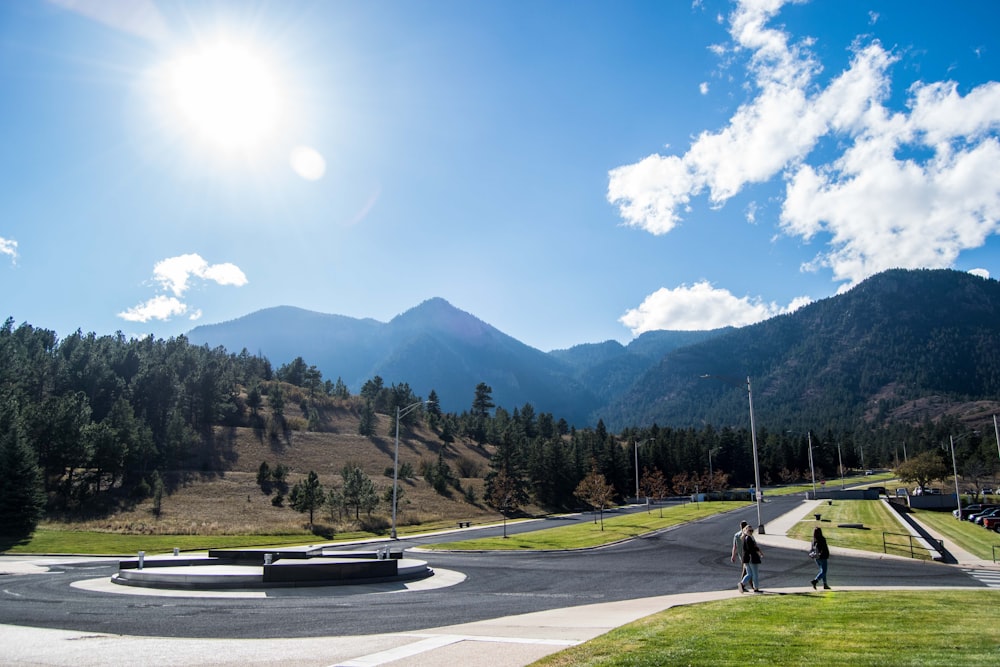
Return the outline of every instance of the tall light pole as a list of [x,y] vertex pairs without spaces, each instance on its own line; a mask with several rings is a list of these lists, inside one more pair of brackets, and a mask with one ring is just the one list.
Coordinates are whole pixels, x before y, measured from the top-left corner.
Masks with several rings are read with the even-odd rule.
[[417,408],[433,401],[418,401],[409,405],[404,408],[396,407],[395,443],[394,458],[393,490],[392,499],[392,510],[391,539],[397,539],[396,521],[397,511],[398,464],[399,444],[399,427],[401,418],[405,416]]
[[762,493],[760,482],[758,451],[752,396],[751,376],[747,375],[747,386],[749,407],[754,465],[756,500],[758,523],[758,534],[765,535],[765,527],[763,522],[761,513]]
[[961,504],[958,479],[956,458],[955,453],[955,444],[953,436],[949,435],[953,465],[954,480],[956,495],[957,511],[957,515],[960,521],[962,517],[961,508]]
[[997,416],[994,414],[993,419],[995,429],[995,433],[997,441],[998,451],[998,456],[1000,456],[1000,427],[998,427]]
[[[950,444],[953,463],[953,471],[956,496],[957,510],[957,515],[960,521],[962,519],[960,494],[955,451],[955,439],[953,436],[949,435]],[[969,436],[978,433],[975,431],[964,434],[958,438],[959,441]]]
[[[758,524],[757,534],[765,534],[765,526],[762,520],[761,504],[762,502],[762,494],[760,484],[760,479],[758,453],[757,441],[753,406],[751,378],[747,375],[746,384],[748,396],[753,459],[754,466],[755,490]],[[723,376],[704,374],[701,378],[713,378],[738,386],[731,378]]]
[[[842,483],[842,490],[845,488],[844,469],[842,461],[841,449],[841,445],[838,441],[837,445],[838,451],[838,461],[840,470],[840,474]],[[904,457],[905,455],[905,448],[904,450]]]
[[636,439],[634,448],[635,460],[635,490],[636,504],[639,500],[639,478],[638,455],[638,449],[639,443]]
[[817,494],[814,463],[811,436],[811,431],[807,431],[808,441],[808,447],[809,461],[811,472],[813,491],[813,500],[817,500]]

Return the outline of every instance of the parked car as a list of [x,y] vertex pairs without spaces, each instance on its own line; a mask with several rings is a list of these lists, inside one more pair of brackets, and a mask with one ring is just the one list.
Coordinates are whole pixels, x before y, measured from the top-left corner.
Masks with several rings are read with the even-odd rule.
[[988,512],[997,507],[997,505],[991,505],[983,504],[980,508],[965,514],[964,519],[970,521],[974,521],[978,515],[983,513]]
[[970,516],[970,520],[978,525],[982,525],[984,518],[990,516],[1000,515],[1000,507],[994,507],[994,508],[987,510],[981,512]]
[[989,517],[984,517],[982,525],[989,530],[993,530],[1000,533],[1000,516],[987,516]]
[[961,516],[959,516],[959,510],[957,509],[952,511],[952,515],[963,520],[968,520],[970,515],[979,513],[999,506],[994,504],[983,504],[977,503],[964,506],[961,509]]

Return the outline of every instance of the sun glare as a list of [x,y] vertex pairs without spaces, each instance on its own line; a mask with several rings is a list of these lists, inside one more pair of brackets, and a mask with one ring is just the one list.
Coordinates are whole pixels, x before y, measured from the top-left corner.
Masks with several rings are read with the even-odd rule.
[[167,76],[170,96],[177,110],[189,128],[202,139],[227,150],[249,150],[257,147],[275,130],[279,120],[280,96],[276,77],[264,61],[249,48],[225,42],[220,43],[181,56],[168,65]]

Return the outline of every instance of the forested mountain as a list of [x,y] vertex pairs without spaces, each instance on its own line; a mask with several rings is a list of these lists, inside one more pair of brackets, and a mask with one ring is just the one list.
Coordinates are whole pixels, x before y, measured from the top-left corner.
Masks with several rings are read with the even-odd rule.
[[[324,462],[345,455],[366,460],[370,475],[391,458],[387,440],[399,408],[404,429],[423,422],[433,441],[414,448],[438,457],[420,470],[423,483],[446,495],[459,490],[478,511],[486,511],[469,484],[476,478],[488,505],[498,484],[515,484],[518,498],[552,509],[578,506],[577,485],[592,473],[604,477],[620,499],[634,492],[637,458],[647,493],[687,493],[696,488],[718,491],[747,485],[753,474],[747,400],[753,396],[763,484],[801,479],[813,460],[818,477],[843,467],[885,467],[922,452],[943,459],[952,435],[964,484],[977,485],[994,474],[997,452],[991,419],[1000,407],[1000,283],[955,271],[896,271],[876,275],[848,292],[750,327],[710,332],[654,332],[626,346],[611,342],[545,354],[525,345],[437,298],[384,323],[287,309],[268,310],[206,332],[235,337],[231,352],[219,338],[198,346],[183,336],[166,340],[74,333],[60,340],[54,332],[7,320],[0,330],[0,536],[30,533],[42,512],[69,517],[113,512],[153,499],[189,484],[223,477],[236,463],[232,441],[255,441],[261,454]],[[461,460],[452,442],[490,462],[486,475]],[[272,368],[271,347],[297,356]],[[347,368],[361,385],[353,393],[341,379]],[[331,359],[332,368],[318,368],[318,359]]]
[[376,375],[388,383],[406,383],[422,396],[434,389],[444,410],[457,412],[468,409],[477,383],[486,382],[498,404],[513,407],[529,404],[549,411],[578,426],[594,426],[601,417],[601,407],[622,395],[666,354],[681,347],[720,335],[730,328],[710,331],[656,331],[644,333],[626,346],[614,340],[545,353],[524,344],[437,297],[399,315],[387,323],[312,312],[288,306],[266,309],[226,323],[199,326],[187,334],[191,343],[223,347],[230,351],[246,349],[279,365],[301,357],[319,369],[326,378],[340,378],[353,393]]
[[[458,412],[470,408],[476,386],[482,382],[490,386],[496,403],[513,408],[529,403],[556,414],[577,425],[584,426],[602,401],[573,376],[571,367],[552,356],[524,344],[441,299],[435,297],[385,323],[314,313],[290,307],[272,308],[230,322],[196,327],[188,335],[190,342],[261,353],[278,366],[300,356],[320,370],[326,378],[340,378],[353,393],[359,391],[365,382],[378,375],[388,384],[407,383],[418,395],[427,396],[434,389],[443,410]],[[640,372],[655,362],[655,358],[647,362]]]
[[[679,348],[713,338],[733,328],[705,331],[650,331],[642,334],[626,346],[612,340],[602,343],[577,345],[566,350],[555,350],[549,354],[569,365],[572,376],[601,400],[602,406],[615,400],[631,388],[638,378],[655,365],[667,354]],[[593,417],[600,418],[604,412],[600,410]]]
[[[441,299],[431,299],[385,324],[286,308],[268,309],[228,323],[198,327],[189,334],[192,342],[260,352],[279,365],[301,355],[329,378],[340,377],[353,392],[376,374],[391,383],[406,382],[421,396],[435,389],[445,410],[467,410],[475,385],[486,382],[499,405],[514,407],[528,404],[566,419],[572,426],[595,426],[601,419],[612,430],[643,424],[683,427],[709,423],[742,425],[745,419],[746,379],[749,375],[762,423],[795,429],[820,428],[852,429],[860,420],[877,425],[899,420],[915,423],[947,413],[960,414],[975,409],[975,402],[1000,400],[1000,282],[950,270],[893,270],[876,275],[846,293],[816,302],[795,312],[739,329],[647,332],[625,346],[612,340],[544,353],[523,344]],[[704,380],[701,375],[727,375],[727,380]],[[979,408],[986,415],[992,403]]]
[[912,424],[950,414],[981,420],[997,409],[1000,392],[1000,283],[966,273],[944,270],[891,270],[870,278],[844,294],[820,301],[793,312],[670,352],[636,384],[604,410],[602,415],[610,428],[652,423],[675,426],[742,424],[746,423],[747,392],[746,379],[749,375],[758,423],[773,429],[827,428],[853,430],[862,424],[873,428],[900,421]]

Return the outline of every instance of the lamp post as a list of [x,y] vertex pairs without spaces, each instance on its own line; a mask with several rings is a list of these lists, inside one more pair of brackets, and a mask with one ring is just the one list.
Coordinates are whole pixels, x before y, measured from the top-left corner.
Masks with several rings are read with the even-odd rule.
[[[956,496],[957,510],[957,516],[960,521],[962,519],[960,494],[958,478],[956,457],[955,450],[955,444],[956,440],[953,436],[949,435],[950,444],[953,467],[954,480]],[[957,439],[960,441],[966,437],[976,434],[976,430],[962,435]]]
[[997,441],[998,451],[998,456],[1000,456],[1000,427],[998,427],[997,415],[993,415],[993,420],[995,429],[995,433]]
[[[840,470],[840,474],[842,483],[842,491],[845,487],[844,472],[843,462],[842,464],[841,446],[839,442],[837,443],[838,453],[838,461]],[[905,448],[904,450],[904,457],[905,455]]]
[[[760,484],[760,478],[757,441],[752,396],[752,386],[750,376],[747,376],[746,381],[748,396],[751,435],[754,469],[755,491],[755,495],[758,523],[757,534],[765,534],[765,526],[763,522],[761,508],[762,496]],[[700,377],[704,379],[709,378],[718,379],[733,385],[738,386],[733,380],[724,376],[712,375],[707,374]]]
[[817,493],[816,484],[814,463],[812,442],[811,439],[811,431],[807,431],[808,441],[808,447],[809,461],[811,473],[813,492],[813,500],[817,500]]
[[433,401],[417,401],[401,409],[397,404],[396,411],[395,440],[392,506],[391,539],[397,539],[396,521],[397,511],[398,464],[399,442],[399,427],[401,418],[405,416],[417,408]]

